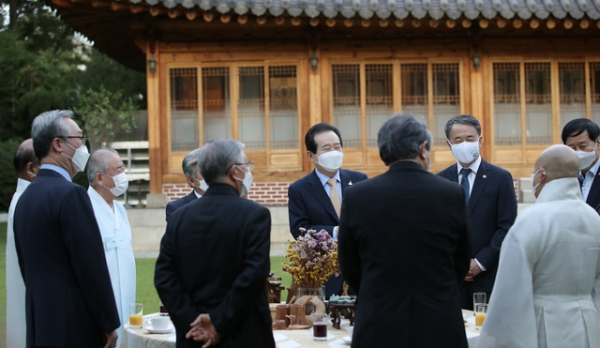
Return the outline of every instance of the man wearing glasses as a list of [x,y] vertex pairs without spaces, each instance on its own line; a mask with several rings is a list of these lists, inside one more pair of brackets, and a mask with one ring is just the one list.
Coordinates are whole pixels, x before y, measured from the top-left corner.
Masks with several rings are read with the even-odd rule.
[[15,239],[20,268],[26,288],[27,347],[115,347],[118,335],[116,331],[120,324],[106,261],[101,237],[89,197],[84,188],[71,182],[73,176],[84,169],[89,156],[80,127],[74,122],[72,112],[56,110],[43,113],[35,118],[32,125],[32,135],[34,150],[42,165],[35,179],[23,193],[15,209],[14,224]]
[[203,197],[181,207],[170,215],[165,234],[162,239],[159,256],[156,263],[155,278],[156,289],[174,324],[178,348],[199,347],[198,340],[209,345],[221,342],[220,347],[248,347],[275,348],[272,330],[272,321],[264,285],[270,266],[269,254],[271,218],[267,208],[240,196],[246,195],[252,182],[253,163],[249,162],[243,150],[243,144],[231,139],[219,139],[206,144],[200,149],[198,162],[201,174],[209,186]]

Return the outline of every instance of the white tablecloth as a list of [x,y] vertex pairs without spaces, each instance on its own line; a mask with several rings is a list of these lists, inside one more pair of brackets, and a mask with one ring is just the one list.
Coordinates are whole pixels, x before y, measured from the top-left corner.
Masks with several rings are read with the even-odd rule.
[[[342,318],[341,325],[341,329],[333,329],[330,322],[328,326],[328,340],[325,342],[314,342],[312,338],[312,329],[308,330],[277,330],[273,331],[275,341],[277,348],[312,348],[319,347],[346,348],[350,346],[341,338],[350,336],[347,328],[349,324],[348,320]],[[144,329],[134,329],[129,327],[129,323],[126,323],[125,330],[127,348],[175,348],[175,333],[165,334],[150,334]],[[479,336],[479,331],[475,326],[475,319],[472,311],[463,311],[463,315],[467,321],[465,328],[469,345],[470,348],[474,348]],[[145,320],[159,314],[154,313],[149,315],[144,316],[144,326],[146,326]]]

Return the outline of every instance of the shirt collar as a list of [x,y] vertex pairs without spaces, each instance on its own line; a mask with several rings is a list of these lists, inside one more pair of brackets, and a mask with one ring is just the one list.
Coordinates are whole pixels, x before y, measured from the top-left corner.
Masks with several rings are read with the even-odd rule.
[[88,194],[90,198],[98,202],[102,207],[108,211],[114,216],[114,202],[113,204],[113,208],[110,207],[110,206],[100,194],[91,186],[89,186],[88,189]]
[[198,193],[196,192],[198,191],[193,190],[193,191],[196,196],[197,199],[198,197],[198,199],[202,197],[203,196]]
[[[468,167],[474,174],[477,174],[477,172],[480,166],[482,159],[481,155],[479,155],[477,159]],[[462,166],[458,161],[457,163],[457,171],[460,176],[460,173],[463,168]]]
[[19,178],[18,178],[17,182],[17,186],[23,188],[23,189],[27,187],[32,182]]
[[56,165],[46,163],[41,165],[40,169],[46,169],[54,171],[62,176],[67,180],[72,183],[72,179],[68,171],[65,169]]
[[[330,178],[322,173],[317,169],[315,169],[315,172],[319,178],[323,186],[325,186],[325,185]],[[340,172],[339,169],[333,177],[339,182],[341,182],[340,176]]]
[[[600,159],[598,159],[598,160],[594,166],[590,168],[587,173],[586,172],[586,176],[588,176],[588,173],[592,173],[594,177],[598,172],[598,170],[600,167]],[[580,172],[581,174],[581,169]]]

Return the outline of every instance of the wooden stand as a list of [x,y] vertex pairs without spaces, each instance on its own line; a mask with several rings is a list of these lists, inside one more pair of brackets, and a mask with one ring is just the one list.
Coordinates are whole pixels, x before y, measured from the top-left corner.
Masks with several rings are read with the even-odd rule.
[[331,311],[332,325],[334,329],[340,329],[341,313],[344,309],[348,309],[350,312],[350,326],[354,326],[354,321],[356,306],[355,304],[339,304],[329,303],[329,307]]

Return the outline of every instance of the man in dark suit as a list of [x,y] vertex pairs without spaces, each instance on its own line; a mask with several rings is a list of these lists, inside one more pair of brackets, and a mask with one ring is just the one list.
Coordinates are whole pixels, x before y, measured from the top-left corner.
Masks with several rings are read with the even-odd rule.
[[[324,229],[336,240],[337,234],[341,204],[345,190],[354,184],[368,178],[364,173],[340,169],[343,161],[343,146],[341,134],[337,128],[326,123],[320,123],[311,127],[305,137],[308,159],[315,164],[315,170],[303,178],[290,185],[288,193],[289,200],[288,205],[290,227],[292,235],[296,238],[300,235],[300,228],[317,230],[317,232]],[[338,274],[331,277],[325,284],[327,299],[333,294],[342,294],[343,278]],[[336,193],[333,197],[332,192]]]
[[462,115],[451,118],[446,124],[445,131],[449,146],[458,163],[443,170],[437,174],[451,181],[461,183],[466,193],[471,221],[472,235],[469,272],[460,290],[462,308],[473,309],[473,292],[486,292],[488,301],[494,284],[498,265],[500,247],[517,214],[517,204],[512,175],[507,171],[483,160],[480,155],[480,150],[482,143],[481,126],[478,120],[470,115]]
[[264,284],[269,272],[270,231],[271,223],[269,209],[241,197],[251,187],[253,162],[248,162],[241,143],[230,139],[213,140],[201,148],[199,159],[201,173],[210,186],[203,198],[186,205],[174,212],[169,221],[161,243],[160,253],[156,263],[155,280],[156,289],[176,328],[177,348],[203,346],[199,341],[224,347],[275,347],[272,331],[272,322]]
[[598,125],[590,120],[585,118],[579,118],[568,122],[564,127],[561,135],[563,143],[576,151],[580,161],[579,167],[580,171],[579,176],[579,180],[584,201],[593,208],[600,213],[600,161],[598,161],[600,152],[600,141],[598,138],[600,134],[600,129]]
[[431,174],[427,171],[431,164],[430,146],[432,137],[424,120],[408,115],[395,115],[385,122],[377,135],[381,159],[390,168],[386,173],[355,185],[347,190],[342,207],[339,236],[339,258],[341,270],[350,286],[358,292],[357,307],[352,347],[406,347],[467,348],[467,343],[458,296],[458,288],[468,271],[470,227],[464,192],[460,186]]
[[35,180],[30,184],[21,197],[15,211],[14,226],[16,245],[20,268],[26,288],[27,347],[97,347],[114,348],[117,340],[117,329],[120,323],[104,253],[104,248],[89,196],[84,188],[71,182],[71,178],[79,171],[83,171],[89,156],[81,129],[72,119],[72,112],[55,110],[44,113],[36,117],[32,126],[33,149],[42,164]]
[[191,193],[181,198],[167,204],[166,209],[166,221],[168,222],[170,215],[176,210],[187,204],[192,202],[197,199],[203,196],[208,186],[201,175],[198,166],[198,157],[199,149],[196,149],[187,154],[182,161],[182,168],[188,184],[192,189]]

